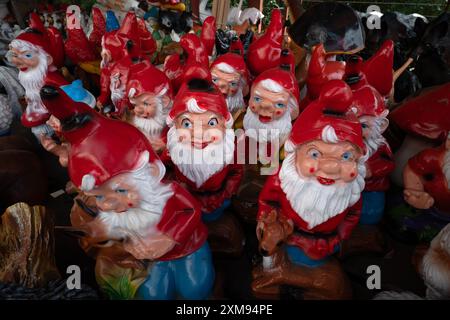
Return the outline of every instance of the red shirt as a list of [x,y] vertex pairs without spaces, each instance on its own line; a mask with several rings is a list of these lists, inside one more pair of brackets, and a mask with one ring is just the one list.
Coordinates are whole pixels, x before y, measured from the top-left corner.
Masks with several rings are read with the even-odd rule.
[[385,191],[389,189],[390,185],[389,174],[394,170],[395,166],[392,152],[390,148],[387,144],[382,144],[374,154],[367,160],[366,164],[369,168],[372,174],[373,175],[365,180],[365,191]]
[[410,159],[408,163],[413,172],[419,175],[424,186],[424,190],[434,198],[434,205],[437,209],[450,214],[450,192],[447,180],[443,172],[444,157],[446,152],[445,145],[441,146],[442,147],[431,149],[427,149],[417,154],[417,155]]
[[186,256],[198,250],[205,242],[207,238],[207,229],[201,219],[201,210],[200,205],[192,195],[175,182],[171,184],[174,192],[173,196],[169,198],[163,210],[161,218],[157,226],[158,230],[175,240],[177,243],[173,249],[158,260],[171,260]]
[[267,213],[276,208],[287,218],[293,221],[297,232],[290,236],[288,240],[288,244],[297,246],[313,259],[321,259],[333,253],[336,245],[340,244],[340,241],[349,238],[352,230],[358,223],[362,206],[361,199],[355,204],[341,213],[331,218],[325,222],[310,229],[308,227],[308,223],[302,219],[292,207],[284,192],[281,187],[281,183],[278,175],[279,171],[268,178],[260,194],[259,199],[258,220],[263,212]]

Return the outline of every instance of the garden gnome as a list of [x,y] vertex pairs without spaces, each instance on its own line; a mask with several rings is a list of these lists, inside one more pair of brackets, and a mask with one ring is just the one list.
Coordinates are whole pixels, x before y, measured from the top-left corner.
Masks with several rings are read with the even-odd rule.
[[[175,99],[167,120],[169,128],[167,139],[167,147],[177,180],[186,185],[188,189],[201,204],[203,219],[209,226],[223,223],[229,226],[220,236],[224,237],[223,241],[228,241],[226,248],[234,246],[237,251],[242,250],[242,232],[237,228],[238,224],[230,214],[224,214],[239,186],[243,173],[243,165],[235,163],[235,134],[232,128],[233,120],[222,94],[209,80],[194,78],[183,84]],[[231,239],[224,234],[227,229],[230,234]]]
[[30,27],[18,35],[10,44],[10,49],[7,55],[9,61],[13,63],[19,70],[19,80],[21,84],[25,89],[25,94],[27,102],[27,108],[21,117],[21,121],[24,126],[32,128],[33,133],[38,137],[43,133],[50,133],[51,129],[45,123],[50,115],[41,101],[40,90],[44,84],[50,84],[56,86],[66,85],[67,81],[62,77],[57,68],[62,66],[64,57],[63,43],[61,34],[53,27],[45,28],[39,17],[36,13],[30,13]]
[[[203,299],[209,297],[214,279],[214,273],[209,246],[206,241],[207,231],[201,220],[200,206],[188,192],[176,183],[162,183],[165,173],[165,167],[154,152],[147,138],[136,128],[126,122],[113,120],[100,115],[83,103],[73,101],[61,89],[47,86],[42,89],[43,100],[49,111],[62,122],[62,134],[70,143],[68,170],[70,178],[74,185],[82,190],[87,197],[95,200],[95,209],[85,210],[90,214],[83,217],[71,216],[73,222],[78,221],[77,229],[84,234],[82,245],[85,250],[94,247],[107,248],[106,252],[114,251],[116,255],[109,257],[119,269],[131,265],[122,263],[122,259],[114,260],[118,253],[126,260],[134,262],[133,266],[139,265],[148,266],[146,277],[137,289],[135,297],[143,299],[173,299],[179,296],[185,299]],[[119,280],[112,276],[117,270],[113,268],[104,269],[102,257],[97,256],[96,277],[110,288]],[[79,198],[76,205],[86,209],[86,205]],[[81,212],[74,209],[73,216]],[[64,110],[57,107],[64,104]]]
[[140,130],[149,140],[155,152],[160,153],[165,149],[167,129],[166,119],[172,105],[173,99],[170,81],[163,72],[156,68],[146,60],[132,65],[127,85],[127,93],[131,108],[128,117],[128,122],[132,124]]
[[286,157],[279,171],[268,179],[260,194],[257,233],[263,258],[263,265],[256,268],[252,288],[256,295],[279,294],[279,285],[288,285],[302,288],[305,298],[348,298],[350,294],[349,283],[340,267],[330,256],[339,251],[342,240],[347,239],[358,222],[361,209],[361,193],[364,189],[365,165],[365,147],[360,123],[351,109],[353,98],[351,89],[343,81],[335,80],[325,85],[319,99],[313,103],[299,116],[285,145]]

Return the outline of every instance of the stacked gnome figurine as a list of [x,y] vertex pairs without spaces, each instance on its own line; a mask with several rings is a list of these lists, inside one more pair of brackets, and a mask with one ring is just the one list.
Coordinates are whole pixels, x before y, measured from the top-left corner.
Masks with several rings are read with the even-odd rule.
[[63,41],[60,33],[53,27],[45,28],[37,13],[31,13],[29,27],[10,43],[10,50],[7,55],[9,61],[19,69],[19,80],[21,84],[25,89],[27,107],[20,120],[24,126],[31,128],[36,137],[40,138],[41,134],[50,134],[52,130],[45,123],[48,119],[50,115],[41,101],[40,90],[44,84],[49,84],[59,86],[69,84],[59,72],[58,68],[62,66],[64,57]]
[[153,148],[158,154],[162,153],[166,146],[166,139],[167,131],[166,118],[172,106],[173,100],[171,85],[169,80],[164,73],[156,68],[147,60],[143,60],[135,63],[131,66],[126,90],[130,104],[130,110],[127,117],[127,121],[139,129],[149,140]]
[[[167,152],[170,159],[169,166],[173,168],[175,179],[186,186],[201,204],[203,219],[208,225],[211,242],[212,250],[216,252],[238,254],[242,251],[243,241],[243,234],[238,223],[231,214],[225,212],[231,203],[231,197],[237,192],[243,173],[243,166],[235,162],[236,141],[233,127],[233,118],[227,107],[225,99],[220,91],[211,81],[211,77],[204,79],[192,79],[181,86],[168,117],[167,122],[170,128],[167,137]],[[193,72],[200,74],[206,73],[198,65],[199,70]]]
[[[228,110],[232,113],[235,124],[235,128],[239,128],[242,127],[242,115],[245,111],[246,105],[244,98],[249,94],[249,76],[245,61],[241,55],[231,52],[220,56],[212,63],[210,69],[213,83],[217,86],[226,99]],[[236,125],[236,121],[240,121],[240,125]]]
[[263,263],[254,270],[254,280],[251,286],[256,296],[273,297],[280,294],[280,286],[287,285],[301,288],[305,298],[329,298],[334,299],[350,297],[349,283],[339,265],[331,256],[340,250],[341,242],[349,237],[353,229],[358,223],[362,208],[361,193],[364,188],[366,152],[361,126],[356,116],[351,109],[353,101],[353,95],[349,86],[343,81],[333,80],[325,84],[318,99],[309,105],[296,121],[285,145],[286,157],[279,171],[268,178],[259,197],[259,206],[257,232],[260,250],[264,257]]
[[109,119],[97,113],[86,104],[74,101],[59,88],[45,85],[42,90],[43,101],[47,108],[62,124],[62,135],[70,144],[68,167],[70,178],[74,185],[82,190],[87,199],[95,202],[96,210],[90,210],[80,197],[73,209],[71,219],[77,231],[83,234],[82,247],[97,258],[96,269],[97,281],[106,288],[114,288],[131,266],[133,275],[140,274],[137,278],[131,277],[128,284],[131,288],[128,298],[159,299],[173,299],[179,296],[185,299],[206,299],[211,292],[214,279],[214,271],[209,247],[206,241],[207,231],[201,220],[201,207],[192,195],[175,182],[166,183],[161,181],[167,171],[153,150],[147,138],[136,128],[125,122]]

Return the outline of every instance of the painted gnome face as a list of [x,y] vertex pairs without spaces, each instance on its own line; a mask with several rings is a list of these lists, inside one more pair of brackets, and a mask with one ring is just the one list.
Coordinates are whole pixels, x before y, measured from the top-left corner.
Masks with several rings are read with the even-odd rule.
[[[352,101],[351,90],[346,84],[340,81],[334,81],[324,87],[330,91],[324,92],[319,101],[310,105],[299,117],[285,146],[286,156],[279,174],[281,186],[294,210],[301,216],[303,220],[308,222],[309,228],[316,226],[339,214],[358,201],[365,186],[364,180],[366,172],[365,163],[366,159],[361,128],[357,118],[350,110]],[[336,110],[328,111],[335,105]],[[334,94],[340,90],[341,94]]]
[[211,68],[211,74],[213,83],[218,87],[220,91],[224,96],[226,100],[229,112],[233,112],[239,109],[245,108],[244,96],[248,94],[248,87],[245,78],[234,68],[230,65],[224,62],[222,62],[215,65]]
[[159,135],[166,124],[165,122],[171,102],[171,98],[167,94],[167,90],[163,89],[159,94],[145,93],[135,97],[130,98],[130,102],[133,106],[131,121],[132,124],[138,128],[145,134],[148,136],[152,136]]
[[370,155],[372,155],[383,143],[387,143],[383,135],[389,124],[389,120],[387,119],[388,109],[379,116],[375,116],[365,115],[358,118],[361,124],[364,141],[368,149]]
[[110,239],[117,240],[126,238],[130,236],[139,236],[144,237],[154,230],[153,228],[159,220],[167,200],[173,193],[170,186],[162,184],[161,180],[165,172],[164,165],[159,160],[151,164],[145,162],[138,168],[130,172],[120,174],[111,178],[101,185],[85,193],[95,197],[97,207],[100,211],[98,216],[106,230],[106,236]]
[[[199,93],[185,86],[180,89],[182,92],[178,94],[168,118],[168,123],[171,127],[168,133],[167,144],[172,160],[185,176],[196,182],[199,187],[211,176],[233,160],[235,146],[234,141],[235,137],[234,132],[231,128],[233,120],[227,109],[225,101],[219,91],[212,84],[203,92]],[[171,118],[174,114],[176,118]]]
[[244,120],[244,125],[247,135],[261,141],[273,141],[278,138],[284,140],[289,133],[292,127],[290,109],[295,107],[295,103],[289,92],[274,80],[266,79],[256,84],[252,87],[249,105]]

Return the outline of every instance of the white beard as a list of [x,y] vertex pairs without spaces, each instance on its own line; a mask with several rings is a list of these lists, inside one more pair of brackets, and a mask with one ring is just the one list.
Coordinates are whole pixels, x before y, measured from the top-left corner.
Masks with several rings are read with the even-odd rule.
[[353,205],[360,199],[361,193],[364,189],[365,183],[364,179],[366,171],[363,159],[359,161],[358,168],[358,175],[356,179],[350,183],[327,186],[321,184],[315,179],[308,179],[301,176],[297,171],[295,164],[295,151],[287,155],[282,165],[279,175],[281,183],[281,187],[293,209],[294,209],[301,219],[308,223],[308,229],[311,229],[327,221]]
[[47,58],[46,54],[39,51],[39,65],[36,67],[25,72],[20,71],[18,75],[19,80],[21,84],[25,90],[25,94],[27,98],[27,107],[25,112],[26,114],[35,113],[39,114],[48,113],[48,111],[42,102],[40,95],[40,91],[44,84],[44,82],[48,69]]
[[125,84],[121,84],[119,88],[115,88],[117,80],[118,82],[119,80],[113,77],[111,77],[110,89],[111,93],[111,100],[114,106],[117,108],[118,106],[119,101],[123,99],[125,95]]
[[243,120],[243,124],[246,135],[255,140],[259,142],[269,142],[279,140],[280,145],[284,143],[291,131],[292,127],[291,120],[291,115],[288,109],[281,118],[277,120],[274,120],[269,123],[265,123],[261,122],[256,114],[248,107]]
[[169,198],[173,196],[173,191],[171,185],[158,182],[152,176],[145,172],[141,172],[131,178],[130,183],[133,183],[139,191],[141,198],[139,208],[131,208],[124,212],[119,213],[111,211],[101,211],[97,219],[101,219],[104,225],[107,229],[107,235],[112,239],[117,239],[137,236],[143,238],[156,231],[155,227],[159,222],[165,206]]
[[148,138],[160,138],[161,133],[164,128],[166,124],[165,120],[166,120],[169,108],[163,108],[161,103],[158,103],[157,112],[155,116],[151,118],[145,118],[139,117],[133,114],[130,117],[129,121],[132,125],[136,127]]
[[242,90],[243,90],[242,85],[241,86],[235,94],[231,96],[227,96],[226,99],[228,110],[231,114],[241,109],[245,109],[245,103]]
[[428,250],[423,259],[421,272],[427,287],[426,296],[427,299],[450,299],[450,271],[449,267],[450,261],[450,224],[446,225],[432,241]]
[[367,148],[369,157],[370,157],[377,151],[380,146],[387,143],[385,139],[382,134],[381,130],[382,122],[386,119],[383,117],[379,117],[375,119],[375,121],[374,125],[372,129],[371,135],[368,139],[364,139],[365,144]]
[[444,159],[443,172],[446,178],[447,184],[447,189],[450,189],[450,151],[447,150],[445,154]]
[[220,143],[212,143],[203,149],[197,149],[186,143],[180,143],[178,139],[177,129],[174,125],[168,132],[167,141],[167,145],[172,161],[183,174],[185,176],[199,187],[212,176],[233,161],[234,157],[235,143],[234,144],[235,136],[233,129],[226,129],[225,135]]

